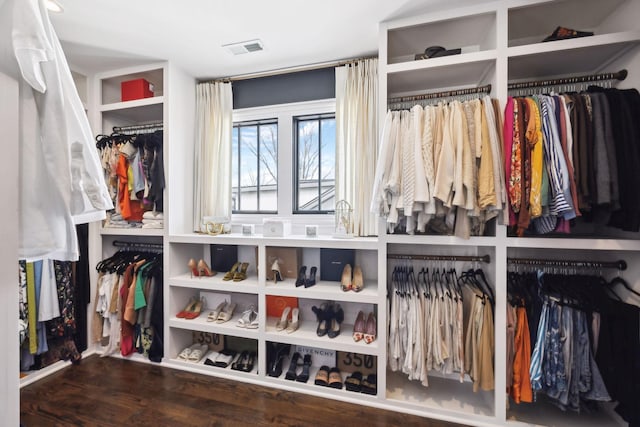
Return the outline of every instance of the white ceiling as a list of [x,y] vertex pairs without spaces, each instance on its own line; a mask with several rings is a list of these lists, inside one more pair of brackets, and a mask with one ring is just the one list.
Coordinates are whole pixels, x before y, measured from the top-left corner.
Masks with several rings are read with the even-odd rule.
[[[436,10],[478,3],[483,0],[325,0],[321,1],[297,0],[189,0],[185,1],[153,0],[58,0],[64,6],[64,13],[51,15],[52,21],[65,50],[69,62],[74,69],[87,74],[157,60],[170,60],[197,78],[223,77],[371,55],[378,51],[378,22]],[[266,49],[262,52],[233,56],[220,46],[225,44],[255,39],[261,39]]]

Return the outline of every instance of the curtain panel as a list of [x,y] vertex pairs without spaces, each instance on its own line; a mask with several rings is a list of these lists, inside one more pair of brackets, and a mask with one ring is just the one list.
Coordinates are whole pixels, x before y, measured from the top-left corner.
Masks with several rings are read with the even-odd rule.
[[378,59],[366,59],[341,67],[336,68],[336,201],[346,200],[353,209],[353,234],[357,236],[371,236],[379,234],[376,216],[370,212],[370,209],[377,156],[378,138],[378,119],[377,115],[378,99]]
[[194,173],[194,231],[203,231],[203,223],[208,221],[219,222],[230,221],[232,209],[231,202],[231,153],[233,121],[232,116],[233,107],[231,83],[213,82],[197,84],[196,103],[196,131]]

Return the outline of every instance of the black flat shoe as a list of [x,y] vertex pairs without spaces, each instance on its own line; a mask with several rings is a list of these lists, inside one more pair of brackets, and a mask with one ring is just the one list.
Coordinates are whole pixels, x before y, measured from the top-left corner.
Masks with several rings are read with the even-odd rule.
[[285,375],[285,379],[290,380],[294,380],[298,377],[296,373],[298,365],[298,361],[301,356],[300,353],[296,352],[292,356],[288,370]]
[[313,266],[310,270],[309,277],[305,280],[304,284],[305,288],[311,287],[312,286],[316,284],[316,279],[317,267]]
[[363,375],[360,371],[356,371],[346,378],[345,382],[345,386],[348,391],[357,392],[361,392],[361,387]]
[[303,361],[303,368],[301,374],[297,376],[296,381],[305,383],[308,381],[310,374],[311,359],[311,355],[309,354],[305,354]]
[[242,366],[242,371],[246,372],[250,372],[253,370],[256,357],[256,353],[254,352],[250,352]]

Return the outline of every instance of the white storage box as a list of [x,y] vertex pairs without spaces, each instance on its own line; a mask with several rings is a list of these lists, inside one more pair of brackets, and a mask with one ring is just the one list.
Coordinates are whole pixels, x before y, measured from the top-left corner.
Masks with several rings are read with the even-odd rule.
[[266,237],[283,237],[291,234],[291,221],[277,218],[265,218],[263,221],[263,235]]

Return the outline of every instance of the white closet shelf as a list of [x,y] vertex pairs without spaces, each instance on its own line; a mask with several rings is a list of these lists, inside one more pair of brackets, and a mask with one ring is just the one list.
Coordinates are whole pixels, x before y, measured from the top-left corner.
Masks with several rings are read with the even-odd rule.
[[100,229],[100,234],[104,235],[125,236],[157,236],[161,237],[165,234],[163,229],[155,229],[133,228],[114,228],[104,227]]
[[21,372],[21,374],[26,374],[26,376],[20,378],[20,388],[24,387],[48,376],[73,364],[69,361],[60,360],[44,368],[35,371],[31,371]]
[[249,372],[239,371],[231,369],[231,364],[225,368],[221,367],[207,365],[204,363],[206,360],[206,356],[198,362],[192,362],[176,359],[163,359],[163,366],[176,368],[182,370],[208,375],[212,375],[224,377],[231,379],[236,379],[240,376],[249,379],[258,379],[258,358],[255,359],[253,370]]
[[534,237],[528,238],[508,237],[506,244],[507,248],[520,248],[561,249],[574,250],[579,249],[603,251],[640,251],[640,240],[598,239],[587,238],[583,239],[577,238],[548,238]]
[[[285,377],[289,366],[290,360],[286,358],[283,367],[283,371],[281,376],[276,378],[270,377],[277,381],[280,384],[285,386],[289,385],[293,389],[308,391],[315,391],[321,393],[328,393],[334,396],[355,397],[359,399],[376,399],[376,395],[369,395],[364,393],[348,391],[344,386],[344,382],[351,373],[349,372],[341,372],[341,374],[343,385],[342,389],[333,388],[327,386],[315,385],[315,378],[320,368],[319,366],[311,366],[309,372],[309,379],[306,383],[293,380],[287,380]],[[297,372],[301,372],[299,368]]]
[[418,380],[408,380],[404,373],[387,371],[386,395],[387,401],[393,401],[395,406],[410,409],[416,409],[423,411],[426,406],[433,412],[443,414],[452,413],[473,415],[475,420],[479,421],[483,417],[488,417],[485,421],[486,425],[496,422],[491,418],[494,414],[493,403],[493,392],[478,391],[474,394],[472,384],[467,382],[461,383],[455,380],[440,378],[429,376],[429,387],[424,387]]
[[258,339],[258,329],[250,329],[238,327],[236,322],[241,318],[242,312],[237,310],[234,314],[233,318],[224,323],[207,322],[207,316],[211,310],[207,309],[202,311],[199,317],[195,319],[184,319],[175,317],[175,315],[169,319],[169,327],[187,330],[196,331],[247,338],[252,339]]
[[285,281],[274,284],[270,282],[266,285],[265,293],[268,295],[288,296],[301,298],[323,300],[328,300],[377,304],[378,300],[377,281],[365,280],[364,288],[358,293],[351,291],[345,292],[340,289],[340,282],[330,281],[318,281],[314,286],[307,288],[303,286],[295,287],[295,279],[286,279]]
[[349,239],[345,239],[333,238],[329,236],[320,236],[316,238],[307,238],[301,235],[293,235],[285,237],[265,237],[261,235],[246,236],[236,233],[218,235],[214,236],[210,235],[193,233],[194,234],[173,234],[169,236],[169,242],[174,243],[219,244],[244,245],[251,245],[256,246],[262,244],[266,246],[291,247],[328,248],[366,249],[375,250],[378,241],[378,237],[361,237]]
[[459,66],[462,64],[484,63],[497,59],[497,51],[494,49],[482,51],[465,53],[455,55],[424,59],[385,65],[388,74],[401,73],[409,71],[426,70],[434,71],[434,69],[446,68]]
[[[107,119],[109,120],[108,124],[102,126],[111,126],[111,122],[115,125],[119,125],[142,124],[152,122],[157,122],[162,120],[164,107],[162,103],[153,103],[148,105],[124,107],[107,110],[102,112],[103,122]],[[105,129],[109,133],[111,129]],[[146,98],[149,99],[157,99],[155,98]],[[115,106],[119,104],[111,104]],[[132,102],[139,102],[137,101],[129,101]]]
[[520,79],[528,79],[534,76],[538,79],[549,77],[573,74],[580,74],[610,71],[619,71],[604,69],[611,63],[630,49],[640,44],[640,31],[630,31],[626,32],[598,35],[594,36],[512,47],[507,49],[510,81],[516,81]]
[[495,246],[495,237],[489,236],[482,236],[472,237],[468,240],[454,236],[434,235],[411,235],[390,234],[383,236],[387,243],[425,245],[436,245],[483,246],[487,246],[491,247]]
[[98,110],[101,112],[118,111],[130,109],[155,105],[160,105],[161,107],[164,102],[164,96],[156,96],[154,97],[144,98],[128,101],[110,103],[101,105]]
[[203,290],[246,293],[257,293],[258,289],[258,279],[254,276],[250,276],[246,279],[239,282],[227,281],[223,281],[224,272],[218,272],[216,276],[210,277],[191,277],[189,273],[168,278],[170,286],[177,287],[193,288]]
[[[491,73],[495,68],[496,61],[492,51],[469,54],[479,57],[485,55],[493,57],[469,62],[451,62],[451,57],[437,58],[433,59],[435,65],[428,67],[420,67],[400,72],[400,66],[405,64],[398,64],[398,71],[387,74],[388,97],[406,96],[417,93],[415,88],[420,88],[421,93],[480,86],[489,82]],[[423,62],[432,61],[430,59]]]
[[[139,363],[152,364],[158,364],[153,362],[146,356],[142,354],[135,352],[127,356],[123,356],[120,352],[118,347],[118,351],[115,353],[109,354],[109,357],[125,360],[134,361]],[[99,350],[98,353],[102,354],[103,350]]]
[[[278,318],[270,317],[267,320],[265,335],[265,339],[268,341],[327,349],[379,356],[380,351],[377,339],[370,344],[366,344],[363,339],[359,342],[354,342],[352,337],[353,325],[342,322],[340,335],[334,338],[329,338],[328,336],[318,337],[316,331],[318,323],[314,318],[304,319],[300,320],[299,329],[290,334],[284,331],[276,331],[275,326]],[[310,316],[314,316],[311,312]]]

